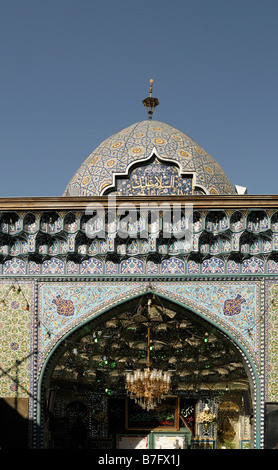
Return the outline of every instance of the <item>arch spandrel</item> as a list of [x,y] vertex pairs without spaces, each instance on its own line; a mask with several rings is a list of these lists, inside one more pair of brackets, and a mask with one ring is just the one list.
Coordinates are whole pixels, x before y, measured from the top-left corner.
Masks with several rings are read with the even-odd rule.
[[244,346],[259,368],[260,364],[260,341],[261,337],[260,324],[261,306],[260,297],[261,287],[259,281],[227,281],[224,283],[216,281],[201,281],[197,282],[179,282],[155,283],[156,292],[166,296],[172,300],[180,303],[198,313],[228,334],[229,337],[234,340],[240,345]]
[[137,283],[132,281],[127,283],[123,282],[102,282],[48,283],[42,283],[39,287],[39,314],[41,327],[39,333],[39,337],[40,365],[43,366],[43,362],[49,353],[59,341],[72,331],[101,313],[132,297],[142,294],[147,291],[147,283]]
[[260,366],[260,301],[260,287],[259,282],[246,281],[242,282],[231,281],[224,284],[220,282],[162,282],[133,282],[111,282],[41,283],[39,290],[39,314],[41,326],[39,334],[40,368],[53,349],[70,333],[94,318],[114,307],[124,302],[147,292],[153,292],[193,311],[220,329],[239,345],[252,359],[256,365]]

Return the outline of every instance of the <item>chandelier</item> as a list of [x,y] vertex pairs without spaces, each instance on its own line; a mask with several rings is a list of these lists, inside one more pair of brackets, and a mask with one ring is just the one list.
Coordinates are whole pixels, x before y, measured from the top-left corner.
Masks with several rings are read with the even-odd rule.
[[126,376],[126,387],[129,397],[135,401],[140,406],[148,411],[155,408],[165,397],[165,395],[169,393],[171,385],[170,386],[171,378],[170,373],[155,369],[151,369],[150,354],[150,328],[148,328],[148,352],[146,365],[147,367],[143,370],[136,370],[133,372],[128,372]]

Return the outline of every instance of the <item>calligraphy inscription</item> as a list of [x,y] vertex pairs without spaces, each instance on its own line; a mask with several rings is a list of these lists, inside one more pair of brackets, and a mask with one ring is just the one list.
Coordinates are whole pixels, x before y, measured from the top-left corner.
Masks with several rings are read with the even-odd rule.
[[116,194],[121,195],[130,195],[130,191],[134,195],[177,195],[192,194],[192,177],[180,177],[178,168],[174,165],[161,163],[157,158],[151,164],[139,167],[132,171],[129,179],[118,179]]
[[223,311],[224,315],[231,316],[236,315],[241,313],[241,305],[247,301],[239,294],[238,294],[235,299],[228,299],[224,302],[224,306]]
[[74,306],[72,301],[67,299],[63,299],[59,294],[55,299],[52,300],[52,304],[53,302],[57,307],[57,313],[60,315],[66,316],[70,316],[74,315]]

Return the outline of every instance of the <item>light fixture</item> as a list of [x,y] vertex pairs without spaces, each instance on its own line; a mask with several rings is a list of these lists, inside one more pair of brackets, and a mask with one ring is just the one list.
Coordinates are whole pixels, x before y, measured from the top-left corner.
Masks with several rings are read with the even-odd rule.
[[198,423],[203,424],[205,429],[207,430],[211,424],[215,422],[216,417],[210,410],[207,404],[206,404],[202,412],[198,415],[197,420]]
[[151,369],[150,354],[150,327],[148,327],[148,352],[146,365],[147,367],[143,370],[136,370],[133,372],[127,372],[126,377],[126,387],[128,394],[131,399],[134,399],[137,404],[148,411],[155,408],[165,397],[169,393],[171,386],[171,375],[169,371],[163,371],[155,369]]
[[153,98],[152,95],[153,78],[150,81],[150,90],[149,97],[145,98],[143,101],[143,103],[147,110],[149,117],[149,119],[152,119],[152,115],[154,111],[155,107],[159,105],[159,101],[157,98]]

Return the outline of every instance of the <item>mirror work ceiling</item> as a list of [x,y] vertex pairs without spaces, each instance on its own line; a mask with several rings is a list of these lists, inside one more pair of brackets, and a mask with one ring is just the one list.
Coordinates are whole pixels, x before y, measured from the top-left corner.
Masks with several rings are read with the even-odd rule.
[[109,317],[100,323],[92,322],[89,331],[83,332],[77,337],[68,339],[64,346],[63,355],[57,360],[52,377],[52,386],[64,383],[88,386],[92,390],[100,392],[109,392],[120,395],[125,393],[124,377],[127,371],[142,369],[146,366],[148,347],[148,328],[150,328],[150,358],[153,368],[171,371],[172,379],[172,392],[177,394],[181,390],[224,390],[228,388],[243,390],[248,388],[247,376],[239,354],[219,331],[204,321],[197,320],[192,313],[167,303],[152,295],[150,308],[147,303],[150,297],[144,296],[120,313]]

